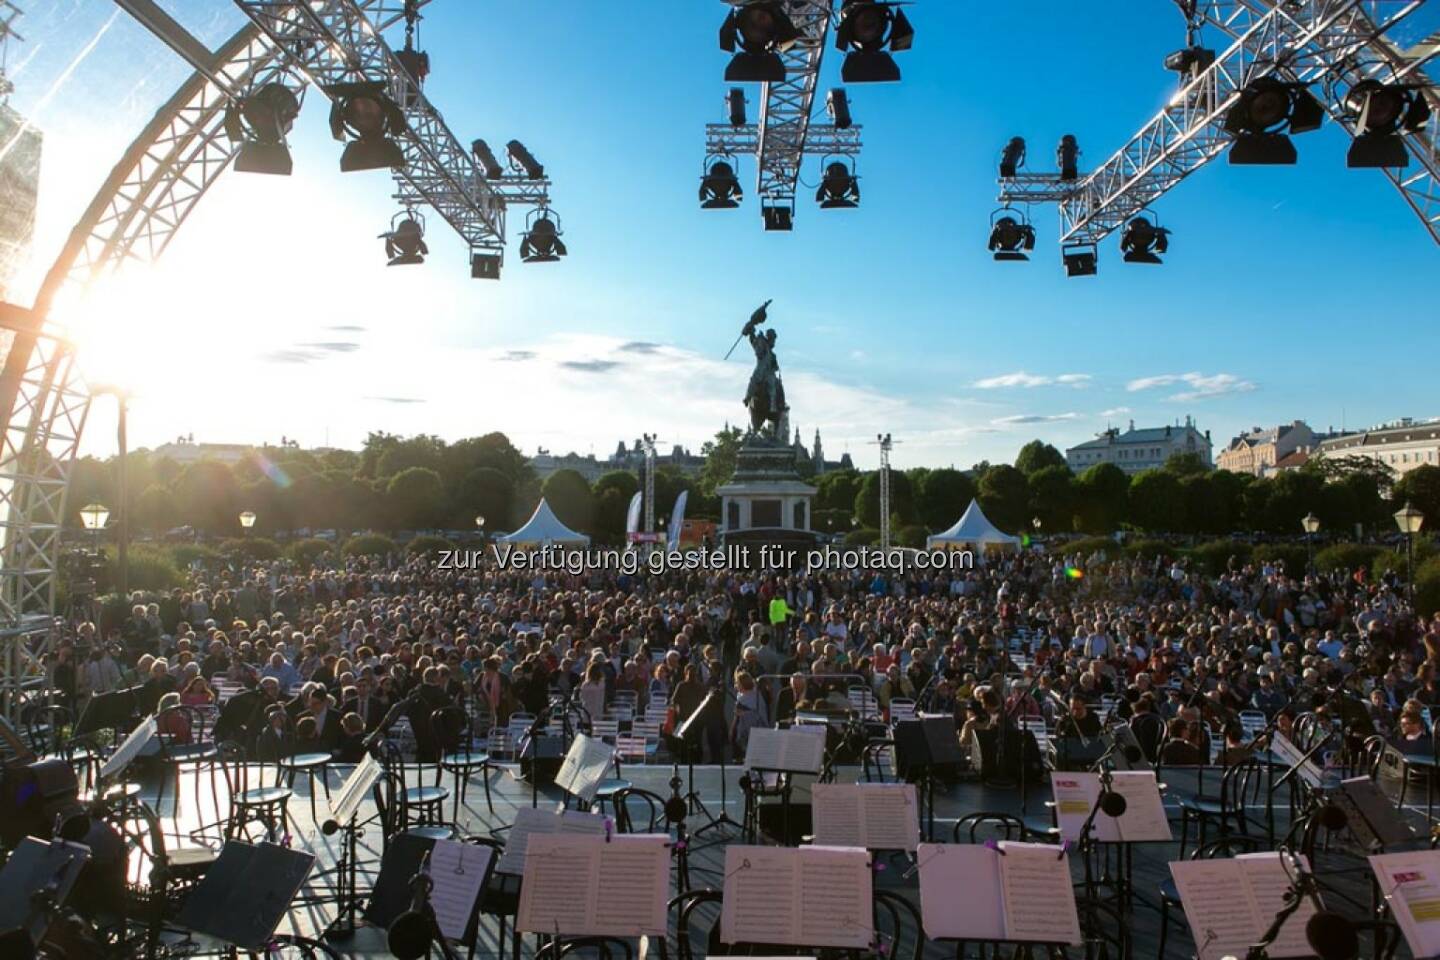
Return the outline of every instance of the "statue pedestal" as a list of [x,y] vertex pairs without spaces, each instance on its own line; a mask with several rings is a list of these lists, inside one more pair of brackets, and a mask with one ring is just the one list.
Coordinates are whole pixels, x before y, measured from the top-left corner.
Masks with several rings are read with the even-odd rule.
[[745,439],[737,454],[736,469],[730,481],[716,490],[722,501],[720,536],[724,544],[771,544],[797,550],[814,547],[816,535],[811,528],[812,503],[817,490],[800,478],[796,470],[795,449],[790,443],[753,433]]

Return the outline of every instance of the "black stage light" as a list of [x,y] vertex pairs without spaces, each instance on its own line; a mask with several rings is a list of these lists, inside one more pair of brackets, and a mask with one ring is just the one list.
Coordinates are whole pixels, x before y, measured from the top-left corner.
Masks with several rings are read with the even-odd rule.
[[502,263],[502,255],[498,252],[487,248],[471,252],[471,279],[499,280],[500,276]]
[[553,212],[543,208],[534,212],[528,228],[523,237],[520,249],[522,261],[527,263],[542,262],[555,262],[568,253],[566,246],[560,238],[561,231],[555,219],[551,219]]
[[1033,250],[1035,243],[1035,232],[1032,225],[1008,212],[993,220],[988,247],[993,254],[996,261],[1028,261],[1027,251]]
[[747,121],[745,96],[742,88],[731,88],[727,95],[727,104],[730,124],[737,127],[745,125]]
[[1287,133],[1304,133],[1318,128],[1323,123],[1324,109],[1303,85],[1286,83],[1273,76],[1265,76],[1256,79],[1242,89],[1238,99],[1226,114],[1224,127],[1236,137],[1229,151],[1229,163],[1240,165],[1286,165],[1295,163],[1298,155]]
[[734,168],[727,160],[717,159],[708,165],[700,186],[699,195],[702,209],[732,209],[738,207],[743,197],[743,192]]
[[1098,272],[1098,257],[1097,250],[1094,244],[1074,244],[1062,247],[1062,257],[1066,272],[1068,277],[1095,276]]
[[1060,180],[1068,182],[1078,180],[1078,159],[1081,153],[1076,137],[1071,134],[1065,134],[1056,148],[1056,161],[1060,171]]
[[300,109],[298,99],[293,91],[281,83],[273,82],[262,86],[240,101],[231,101],[226,108],[224,123],[227,136],[231,141],[240,144],[235,161],[236,171],[277,175],[291,175],[293,164],[286,140]]
[[767,205],[762,207],[762,215],[764,223],[764,229],[768,232],[790,232],[793,228],[793,208],[788,205]]
[[386,255],[389,259],[388,266],[422,264],[429,251],[424,241],[424,227],[423,218],[410,210],[396,217],[389,232],[380,236],[385,242]]
[[907,51],[913,46],[914,30],[898,4],[873,0],[846,0],[842,8],[835,38],[836,48],[847,53],[842,69],[842,79],[848,83],[871,82],[894,82],[902,78],[892,53]]
[[1430,118],[1431,112],[1422,90],[1406,85],[1386,84],[1373,80],[1365,80],[1355,86],[1346,97],[1346,105],[1355,116],[1355,137],[1347,157],[1347,165],[1352,168],[1401,168],[1409,165],[1409,154],[1402,137],[1402,132],[1415,132],[1423,128]]
[[402,167],[405,162],[401,146],[392,138],[406,131],[404,115],[399,107],[385,92],[385,84],[381,82],[347,82],[329,85],[323,88],[333,99],[329,119],[332,135],[339,141],[351,136],[341,156],[341,172]]
[[1132,263],[1161,264],[1160,255],[1168,253],[1168,236],[1171,232],[1144,216],[1136,216],[1127,222],[1120,244],[1124,262]]
[[520,141],[512,140],[507,143],[507,154],[513,166],[523,171],[528,178],[535,180],[545,179],[544,168]]
[[826,167],[821,183],[816,192],[816,200],[822,209],[845,209],[858,207],[860,199],[860,191],[857,179],[853,171],[846,163],[839,161],[832,161]]
[[1025,164],[1026,148],[1025,139],[1017,136],[1011,138],[1007,145],[1003,148],[999,168],[999,174],[1002,179],[1014,178],[1018,173],[1019,168]]
[[1207,69],[1215,63],[1216,55],[1215,50],[1198,46],[1191,46],[1171,53],[1165,58],[1164,65],[1166,69],[1193,77]]
[[412,108],[419,102],[421,90],[430,70],[430,64],[427,52],[417,50],[408,45],[401,50],[395,52],[395,57],[404,71],[414,82],[414,87],[405,89],[406,109]]
[[844,130],[850,128],[853,123],[847,91],[843,88],[835,88],[829,91],[827,98],[827,111],[836,129]]
[[784,82],[786,78],[785,66],[779,54],[794,45],[801,35],[778,0],[748,0],[729,13],[720,30],[720,47],[727,52],[735,53],[724,74],[727,82]]
[[504,168],[499,162],[484,139],[477,139],[472,142],[471,149],[473,155],[480,168],[483,178],[490,180],[501,179],[504,175]]

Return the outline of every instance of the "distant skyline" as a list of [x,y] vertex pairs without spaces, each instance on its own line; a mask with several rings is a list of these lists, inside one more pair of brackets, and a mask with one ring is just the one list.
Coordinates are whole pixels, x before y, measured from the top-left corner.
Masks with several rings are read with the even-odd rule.
[[[358,447],[370,429],[458,438],[501,429],[523,450],[607,454],[645,431],[696,451],[726,423],[742,423],[749,350],[720,360],[754,306],[769,297],[792,419],[807,445],[820,428],[828,455],[875,467],[874,435],[892,433],[898,467],[1008,461],[1033,437],[1066,449],[1114,426],[1196,422],[1218,450],[1240,431],[1303,418],[1317,431],[1437,415],[1430,360],[1440,342],[1423,278],[1435,275],[1440,253],[1383,175],[1345,169],[1345,136],[1333,127],[1298,138],[1295,168],[1232,168],[1220,159],[1159,201],[1155,213],[1175,233],[1164,267],[1123,265],[1113,238],[1102,246],[1099,277],[1067,281],[1060,267],[1053,210],[1032,211],[1040,240],[1029,264],[994,263],[985,249],[999,146],[1016,133],[1029,139],[1031,169],[1046,169],[1060,134],[1077,133],[1087,170],[1123,143],[1175,89],[1160,61],[1185,38],[1172,4],[1098,0],[1084,19],[1059,0],[1032,0],[1025,9],[921,0],[907,10],[918,34],[899,85],[850,86],[852,110],[864,129],[861,209],[820,212],[801,189],[793,234],[762,233],[750,159],[739,164],[748,196],[740,211],[700,212],[696,202],[706,122],[723,118],[725,56],[715,44],[723,3],[641,0],[625,9],[578,0],[522,5],[436,1],[426,7],[419,39],[434,67],[425,89],[459,139],[523,140],[547,168],[570,255],[562,264],[521,265],[516,212],[502,281],[470,281],[461,242],[432,214],[425,266],[386,269],[378,235],[396,212],[388,173],[340,174],[323,96],[311,90],[291,140],[296,175],[282,179],[227,173],[201,203],[156,267],[129,269],[71,312],[90,379],[132,388],[131,445],[152,447],[192,432],[199,441]],[[183,63],[108,0],[30,4],[7,70],[18,88],[11,103],[46,132],[36,247],[17,294],[23,304],[123,148],[188,73]],[[163,6],[212,48],[244,22],[232,2],[169,0]],[[113,400],[96,401],[82,449],[102,456],[114,451]],[[1440,5],[1426,5],[1405,27],[1412,41],[1440,27]],[[838,84],[839,58],[830,51],[820,90]],[[814,188],[818,159],[802,175]]]

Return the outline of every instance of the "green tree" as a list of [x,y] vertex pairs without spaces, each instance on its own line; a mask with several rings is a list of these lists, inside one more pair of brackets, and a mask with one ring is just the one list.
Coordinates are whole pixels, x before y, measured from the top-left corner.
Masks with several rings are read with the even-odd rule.
[[390,478],[386,485],[386,502],[395,527],[412,530],[438,527],[443,520],[444,492],[443,483],[437,470],[424,467],[409,467]]
[[628,502],[640,488],[638,477],[632,472],[621,470],[606,472],[598,478],[593,486],[593,492],[597,498],[603,495],[606,490],[614,489]]
[[612,484],[601,489],[597,481],[594,509],[594,535],[605,542],[618,543],[624,540],[628,508],[632,494],[628,495]]
[[921,521],[933,531],[944,530],[958,520],[978,492],[974,483],[965,473],[951,468],[939,468],[930,471],[926,474],[918,492],[918,507]]
[[[1218,472],[1196,473],[1179,477],[1180,515],[1184,517],[1185,525],[1175,527],[1188,532],[1217,534],[1228,532],[1232,527],[1231,505],[1222,482],[1217,481]],[[1166,472],[1172,474],[1167,465]]]
[[480,467],[470,471],[464,478],[455,492],[453,514],[459,527],[469,529],[474,523],[476,515],[486,517],[486,529],[491,531],[510,529],[515,521],[514,510],[514,481],[496,468]]
[[1063,454],[1054,446],[1037,439],[1024,444],[1016,457],[1015,468],[1028,477],[1043,469],[1056,466],[1069,468]]
[[1126,514],[1128,499],[1129,477],[1112,463],[1100,463],[1089,468],[1077,478],[1077,506],[1082,530],[1091,533],[1109,534],[1116,530]]
[[175,492],[178,513],[182,521],[208,534],[220,536],[229,536],[240,533],[238,514],[243,508],[240,504],[239,493],[234,476],[226,464],[212,460],[199,460],[187,466],[176,481]]
[[1043,531],[1049,533],[1063,533],[1073,531],[1076,500],[1076,481],[1068,467],[1063,465],[1051,465],[1040,469],[1028,475],[1027,481],[1029,492],[1030,511],[1032,516],[1041,520]]
[[854,470],[838,470],[822,475],[817,482],[816,508],[835,511],[842,510],[852,515],[861,484],[860,474]]
[[1203,475],[1211,472],[1212,467],[1208,466],[1198,452],[1173,452],[1169,457],[1162,468],[1168,473],[1181,478],[1190,476]]
[[399,442],[383,452],[377,462],[376,477],[392,477],[406,470],[417,467],[432,470],[439,476],[444,463],[445,443],[440,437],[427,435],[418,435]]
[[[178,525],[173,493],[167,488],[158,484],[153,484],[144,490],[137,501],[133,514],[134,524],[137,530],[160,534]],[[83,501],[80,506],[85,506]]]
[[448,484],[456,482],[470,474],[473,470],[485,468],[497,470],[517,485],[527,480],[533,473],[525,457],[510,441],[506,435],[500,432],[492,432],[482,436],[462,439],[446,447],[443,453],[444,466],[441,472]]
[[545,479],[541,489],[542,495],[560,521],[576,531],[588,533],[593,529],[594,509],[594,498],[589,485],[582,475],[571,469],[563,469],[555,472]]
[[1414,468],[1404,474],[1394,486],[1392,497],[1397,509],[1408,502],[1426,516],[1426,527],[1440,527],[1440,467],[1426,464]]
[[[876,471],[864,475],[854,506],[855,514],[861,521],[862,527],[880,527],[880,472]],[[892,469],[890,475],[891,513],[892,527],[911,523],[915,517],[914,510],[914,498],[908,477],[902,472]]]
[[979,498],[981,506],[987,517],[1002,530],[1013,533],[1024,532],[1030,528],[1030,492],[1025,474],[1013,466],[1000,464],[991,467],[981,478],[979,484]]
[[1315,456],[1310,458],[1302,468],[1300,472],[1317,474],[1327,481],[1335,481],[1356,475],[1369,477],[1381,494],[1389,494],[1396,481],[1396,473],[1394,469],[1376,458],[1359,454],[1344,454],[1335,456]]
[[713,496],[717,488],[727,483],[733,475],[736,466],[738,451],[742,444],[745,432],[738,427],[731,427],[717,433],[714,439],[703,444],[700,452],[706,459],[699,475],[699,489],[707,496]]
[[1132,479],[1128,490],[1129,518],[1131,523],[1147,531],[1172,531],[1185,529],[1184,504],[1181,494],[1180,482],[1174,474],[1164,470],[1151,469],[1141,472]]

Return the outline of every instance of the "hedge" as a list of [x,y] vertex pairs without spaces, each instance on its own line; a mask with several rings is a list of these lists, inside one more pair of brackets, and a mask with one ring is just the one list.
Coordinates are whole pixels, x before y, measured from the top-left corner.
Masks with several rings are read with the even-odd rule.
[[1301,576],[1305,572],[1309,557],[1309,551],[1305,545],[1277,544],[1261,544],[1253,550],[1252,557],[1253,563],[1278,562],[1283,564],[1286,573],[1291,576]]
[[280,558],[281,550],[278,544],[272,540],[261,537],[244,537],[228,539],[222,542],[220,546],[221,553],[238,555],[250,561],[270,561]]
[[394,540],[382,535],[370,533],[355,536],[346,541],[342,551],[345,556],[365,556],[384,555],[396,552],[398,547]]
[[1109,537],[1089,537],[1071,541],[1058,548],[1058,552],[1068,555],[1077,554],[1086,557],[1097,552],[1104,552],[1109,559],[1113,559],[1119,556],[1122,551],[1120,545],[1113,539]]
[[[126,584],[128,590],[168,591],[184,585],[185,576],[169,551],[149,544],[133,544],[127,550],[127,561],[128,575]],[[120,568],[117,552],[112,548],[106,551],[108,582],[113,585],[118,585]]]
[[1208,575],[1219,576],[1226,572],[1231,557],[1235,557],[1240,564],[1248,563],[1252,553],[1251,545],[1242,541],[1216,539],[1199,545],[1188,551],[1189,555]]
[[1142,539],[1128,542],[1123,549],[1126,554],[1143,558],[1168,557],[1175,554],[1176,550],[1164,541],[1152,539]]
[[1317,552],[1314,560],[1317,570],[1328,573],[1338,571],[1349,573],[1359,569],[1369,569],[1382,551],[1381,547],[1352,543],[1340,543],[1325,548]]
[[187,568],[197,560],[206,564],[222,561],[223,557],[219,551],[212,547],[198,543],[183,543],[168,547],[169,553],[177,565],[183,568]]
[[435,554],[441,551],[454,549],[455,545],[452,541],[437,535],[418,535],[408,541],[405,547],[406,552],[411,555]]
[[1440,556],[1428,560],[1416,570],[1415,601],[1418,613],[1422,616],[1432,616],[1440,611]]
[[336,549],[336,544],[316,538],[306,538],[289,544],[285,550],[285,554],[290,560],[302,565],[309,565],[315,563],[321,556]]
[[844,541],[846,546],[870,546],[878,544],[880,539],[880,531],[872,528],[860,528],[847,533]]

